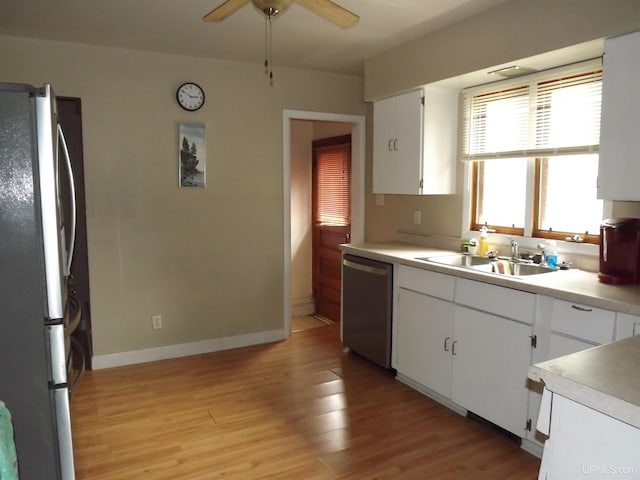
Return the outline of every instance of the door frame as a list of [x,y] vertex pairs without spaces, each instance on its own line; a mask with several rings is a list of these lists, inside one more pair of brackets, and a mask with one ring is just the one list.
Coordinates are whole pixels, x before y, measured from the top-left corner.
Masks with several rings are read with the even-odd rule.
[[296,120],[325,121],[333,121],[351,124],[352,147],[351,184],[351,211],[352,215],[351,234],[351,242],[356,243],[364,242],[365,190],[365,159],[366,117],[362,115],[353,115],[332,113],[291,110],[284,109],[283,114],[283,271],[284,280],[283,291],[283,314],[284,334],[287,339],[291,333],[291,210],[290,206],[291,186],[291,121]]

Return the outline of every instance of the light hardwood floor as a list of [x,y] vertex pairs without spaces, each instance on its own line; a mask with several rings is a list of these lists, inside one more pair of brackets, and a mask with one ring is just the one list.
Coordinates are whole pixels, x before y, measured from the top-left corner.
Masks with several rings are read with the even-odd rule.
[[301,316],[296,316],[292,318],[291,330],[296,333],[301,331],[325,326],[334,322],[326,320],[320,318],[313,315],[303,315]]
[[344,353],[338,338],[339,324],[294,333],[288,341],[172,360],[87,372],[72,402],[72,417],[77,476],[78,480],[125,479],[306,479],[443,479],[535,479],[540,461],[488,426],[458,415],[402,384],[381,369],[356,356]]

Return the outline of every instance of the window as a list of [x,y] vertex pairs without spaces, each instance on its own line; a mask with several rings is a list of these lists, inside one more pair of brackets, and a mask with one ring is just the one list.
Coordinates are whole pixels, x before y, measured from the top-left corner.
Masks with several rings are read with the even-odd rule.
[[599,61],[559,69],[495,83],[466,91],[464,97],[465,116],[463,130],[463,143],[464,158],[471,163],[470,229],[476,230],[485,225],[505,234],[561,239],[578,234],[590,242],[597,244],[604,203],[596,198],[602,78]]
[[347,135],[342,137],[336,137],[322,141],[315,141],[313,145],[314,158],[313,163],[313,216],[315,225],[350,225],[350,177],[351,137]]

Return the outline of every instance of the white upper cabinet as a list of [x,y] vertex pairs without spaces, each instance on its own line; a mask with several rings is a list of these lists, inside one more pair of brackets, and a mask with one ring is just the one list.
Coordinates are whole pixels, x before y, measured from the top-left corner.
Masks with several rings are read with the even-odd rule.
[[638,136],[640,129],[640,60],[640,31],[610,39],[605,42],[605,50],[603,72],[603,96],[597,197],[609,200],[640,200],[640,140]]
[[420,170],[421,172],[423,118],[422,91],[418,90],[374,102],[374,132],[373,193],[404,194],[420,194]]
[[455,194],[457,110],[458,93],[456,91],[428,87],[374,102],[373,179],[373,193],[400,194]]

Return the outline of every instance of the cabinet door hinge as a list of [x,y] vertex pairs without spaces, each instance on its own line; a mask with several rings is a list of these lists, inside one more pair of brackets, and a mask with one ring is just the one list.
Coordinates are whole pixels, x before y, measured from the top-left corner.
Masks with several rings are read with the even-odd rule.
[[532,419],[528,419],[526,422],[526,427],[524,428],[528,431],[531,431],[532,427]]
[[531,341],[531,345],[533,348],[537,348],[537,335],[531,335],[530,337]]
[[419,184],[419,189],[423,189],[424,188],[423,186],[424,182],[423,179],[420,179]]

